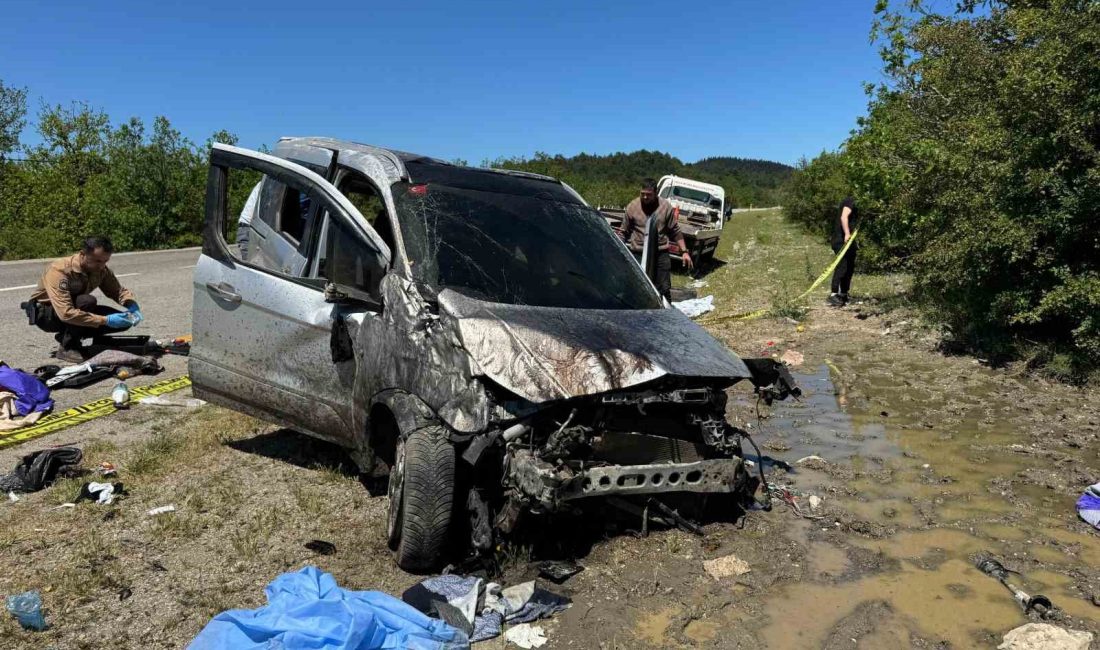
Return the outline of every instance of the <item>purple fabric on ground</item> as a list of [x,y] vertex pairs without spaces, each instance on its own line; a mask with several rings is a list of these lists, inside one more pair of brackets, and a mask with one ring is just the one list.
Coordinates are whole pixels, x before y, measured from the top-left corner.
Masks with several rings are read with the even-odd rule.
[[1100,530],[1100,497],[1095,493],[1100,492],[1100,482],[1090,487],[1077,501],[1076,508],[1080,517],[1085,521],[1096,528]]
[[32,375],[12,368],[0,363],[0,386],[16,395],[15,405],[19,415],[24,416],[35,411],[50,411],[55,404],[50,397],[50,391],[41,381]]

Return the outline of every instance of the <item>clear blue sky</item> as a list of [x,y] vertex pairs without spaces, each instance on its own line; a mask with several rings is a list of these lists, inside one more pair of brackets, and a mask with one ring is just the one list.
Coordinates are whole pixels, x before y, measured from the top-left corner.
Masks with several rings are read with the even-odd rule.
[[[0,23],[0,81],[30,88],[32,114],[40,104],[83,100],[108,113],[115,124],[134,115],[149,123],[161,114],[197,143],[222,127],[239,135],[242,146],[269,145],[281,135],[328,135],[477,163],[486,158],[545,152],[571,154],[659,149],[689,161],[720,154],[791,162],[841,143],[867,104],[860,84],[880,81],[877,53],[867,40],[874,0],[810,0],[710,2],[475,2],[207,2],[30,2],[7,0]],[[23,141],[36,140],[28,127]]]

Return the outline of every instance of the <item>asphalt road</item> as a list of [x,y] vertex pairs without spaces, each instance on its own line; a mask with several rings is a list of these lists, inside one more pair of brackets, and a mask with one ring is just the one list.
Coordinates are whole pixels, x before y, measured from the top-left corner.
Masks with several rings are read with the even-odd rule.
[[[134,334],[147,334],[156,339],[169,339],[191,333],[192,273],[200,253],[198,249],[173,250],[115,254],[109,265],[123,285],[134,292],[146,320],[129,331]],[[0,261],[0,359],[12,367],[30,370],[42,365],[58,362],[50,356],[57,345],[52,335],[29,326],[19,304],[28,299],[44,270],[52,260]],[[89,436],[100,436],[119,424],[115,416],[109,416],[9,448],[0,457],[0,473],[6,472],[9,457],[61,442],[81,441]],[[61,389],[54,391],[55,411],[59,411],[109,395],[116,382],[111,379],[79,389]],[[141,376],[127,380],[128,385],[137,386],[187,373],[186,357],[167,355],[160,360],[166,371],[156,376]],[[104,304],[114,305],[98,291],[94,294]]]

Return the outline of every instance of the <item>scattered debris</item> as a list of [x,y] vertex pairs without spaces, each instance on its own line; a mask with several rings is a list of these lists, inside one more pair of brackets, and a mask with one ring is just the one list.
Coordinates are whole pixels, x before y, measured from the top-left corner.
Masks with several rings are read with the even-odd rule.
[[170,341],[164,341],[158,340],[154,342],[158,347],[160,352],[173,355],[188,356],[190,352],[192,336],[184,336],[178,337]]
[[691,288],[696,289],[702,288],[708,286],[708,281],[701,279],[696,279],[686,285]]
[[819,511],[822,505],[822,500],[820,496],[814,495],[810,495],[808,498],[808,502],[812,511]]
[[110,477],[117,474],[117,468],[112,462],[104,461],[99,464],[96,471],[103,477]]
[[50,509],[52,510],[57,510],[62,509],[75,508],[76,504],[71,502],[67,503],[63,503]]
[[539,648],[547,643],[547,639],[542,628],[528,623],[524,623],[509,628],[504,635],[507,640],[524,649]]
[[1099,482],[1088,487],[1078,500],[1076,504],[1076,509],[1080,518],[1094,527],[1100,530],[1100,482]]
[[1025,615],[1035,611],[1043,620],[1057,617],[1058,611],[1047,597],[1038,594],[1030,596],[1008,581],[1009,570],[998,561],[988,556],[979,556],[975,561],[976,567],[985,574],[996,579],[1012,592],[1015,599],[1024,609]]
[[74,471],[83,458],[82,451],[75,447],[57,447],[31,453],[21,458],[13,471],[9,474],[0,476],[0,490],[12,492],[37,492],[50,484],[60,475],[66,475]]
[[132,589],[128,587],[123,587],[119,592],[119,600],[124,601],[132,596]]
[[748,563],[734,555],[730,554],[722,557],[704,561],[703,564],[704,570],[716,580],[728,577],[734,577],[742,575],[751,571],[751,567]]
[[[455,627],[468,633],[471,642],[479,642],[500,636],[504,624],[517,625],[548,617],[569,607],[571,602],[567,599],[535,586],[535,582],[531,581],[505,588],[495,583],[482,583],[481,578],[451,574],[447,574],[426,579],[402,593],[402,600],[420,611],[443,620]],[[484,603],[479,610],[478,602]]]
[[1093,639],[1093,634],[1085,631],[1069,630],[1045,623],[1027,623],[1010,631],[1004,635],[1002,644],[997,646],[998,650],[1088,650]]
[[671,304],[691,319],[714,310],[713,295],[710,295],[699,298],[695,298],[672,303]]
[[802,365],[804,361],[804,357],[803,353],[788,348],[780,357],[781,362],[790,367],[797,367]]
[[328,556],[336,554],[336,546],[330,542],[319,540],[312,540],[304,544],[305,548],[313,551],[319,554]]
[[120,381],[113,390],[111,394],[111,397],[116,409],[124,409],[129,408],[130,402],[130,392],[128,387],[125,382]]
[[294,639],[294,647],[325,648],[329,650],[355,650],[359,648],[415,648],[419,650],[438,650],[468,647],[467,635],[442,621],[430,619],[412,607],[388,594],[376,591],[351,591],[339,587],[334,577],[310,565],[298,571],[279,575],[265,589],[269,604],[254,610],[229,610],[216,615],[192,641],[190,648],[229,648],[258,650],[283,646],[282,640]]
[[583,567],[576,563],[564,561],[544,561],[537,564],[539,575],[556,583],[560,584],[577,573],[583,571]]
[[47,627],[42,610],[42,601],[39,592],[33,590],[10,596],[6,600],[7,610],[15,617],[23,628],[29,630],[44,631]]
[[89,482],[83,484],[80,492],[74,501],[75,504],[85,500],[94,500],[99,504],[109,505],[113,502],[116,495],[124,495],[125,491],[121,482],[111,483]]
[[153,406],[188,408],[196,408],[205,405],[206,401],[196,398],[190,398],[172,399],[162,395],[157,395],[140,399],[137,403]]
[[812,495],[805,495],[791,487],[773,483],[769,483],[767,486],[768,493],[771,497],[779,499],[791,507],[795,514],[802,518],[814,520],[819,520],[824,518],[823,516],[804,513],[798,503],[799,496],[807,496],[810,498],[817,498]]
[[45,415],[45,411],[37,410],[24,415],[20,414],[17,407],[17,395],[0,387],[0,431],[11,431],[32,425]]
[[147,513],[150,516],[156,516],[161,514],[168,513],[176,511],[174,504],[157,507],[149,510]]
[[[633,502],[617,497],[607,497],[606,504],[628,513],[641,517],[641,533],[643,537],[648,536],[648,523],[652,521],[668,527],[678,527],[686,531],[701,536],[705,535],[703,529],[697,524],[685,518],[677,512],[656,499],[649,498],[643,507]],[[654,507],[655,512],[650,512],[650,506]]]
[[13,491],[9,491],[8,494],[9,501],[13,503],[19,501],[20,497]]

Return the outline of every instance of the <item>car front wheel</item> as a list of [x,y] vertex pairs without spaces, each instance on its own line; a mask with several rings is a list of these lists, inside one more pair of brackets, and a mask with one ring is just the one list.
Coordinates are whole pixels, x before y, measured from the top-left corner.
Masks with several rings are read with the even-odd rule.
[[412,572],[426,572],[438,567],[442,562],[454,520],[454,505],[456,462],[456,453],[444,427],[433,425],[413,431],[398,441],[389,481],[389,496],[388,539],[390,546],[396,553],[397,563],[402,569]]

